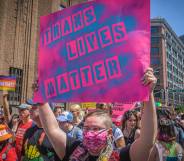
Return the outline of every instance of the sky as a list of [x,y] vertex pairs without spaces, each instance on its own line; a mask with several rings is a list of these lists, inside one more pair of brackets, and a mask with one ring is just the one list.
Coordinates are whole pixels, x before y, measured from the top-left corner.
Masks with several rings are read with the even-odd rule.
[[184,35],[184,0],[151,0],[151,18],[157,17],[160,16],[164,18],[165,18],[168,23],[172,28],[178,36]]

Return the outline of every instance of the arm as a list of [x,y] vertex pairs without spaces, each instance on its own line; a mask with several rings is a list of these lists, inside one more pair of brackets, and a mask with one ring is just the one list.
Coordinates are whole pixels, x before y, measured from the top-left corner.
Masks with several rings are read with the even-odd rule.
[[9,123],[11,119],[11,117],[9,109],[9,104],[7,99],[8,93],[7,91],[3,91],[3,109],[6,123]]
[[177,154],[181,157],[181,161],[184,161],[184,150],[180,144],[178,143],[176,144],[176,148]]
[[117,148],[121,148],[125,147],[125,141],[123,136],[115,141],[116,145]]
[[156,137],[157,133],[157,121],[155,105],[153,93],[153,89],[156,83],[156,79],[154,75],[153,74],[153,70],[149,68],[145,74],[143,83],[144,85],[148,85],[149,84],[151,88],[150,91],[150,96],[149,101],[144,103],[143,111],[142,115],[141,124],[141,133],[139,139],[136,140],[132,145],[130,149],[130,153],[131,161],[147,161],[151,150],[155,142]]
[[158,155],[158,151],[156,147],[156,144],[151,151],[151,153],[149,157],[148,161],[156,161],[161,160],[157,157],[160,157]]
[[140,129],[137,129],[135,132],[134,140],[138,139],[140,136],[140,131],[141,133]]
[[65,155],[66,143],[66,136],[65,132],[64,132],[60,129],[55,117],[48,103],[44,104],[39,107],[39,114],[42,125],[51,143],[57,154],[60,158],[62,160]]
[[125,147],[125,142],[123,134],[121,130],[122,129],[116,128],[114,135],[114,139],[116,147],[117,148],[119,149]]

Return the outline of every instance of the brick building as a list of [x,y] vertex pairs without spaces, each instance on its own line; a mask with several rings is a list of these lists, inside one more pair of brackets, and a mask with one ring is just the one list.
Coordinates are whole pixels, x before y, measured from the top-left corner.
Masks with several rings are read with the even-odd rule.
[[[9,100],[11,105],[17,105],[19,104],[28,98],[32,97],[32,90],[31,86],[37,76],[37,58],[38,54],[37,49],[38,49],[39,21],[40,16],[49,14],[63,8],[64,7],[76,4],[86,0],[67,0],[69,1],[63,0],[0,0],[0,75],[16,75],[17,79],[17,83],[16,92],[9,93]],[[1,104],[2,99],[0,103]]]

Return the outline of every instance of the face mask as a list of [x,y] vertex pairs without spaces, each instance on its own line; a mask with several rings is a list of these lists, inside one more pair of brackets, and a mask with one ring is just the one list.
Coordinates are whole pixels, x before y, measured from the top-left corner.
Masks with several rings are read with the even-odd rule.
[[83,133],[83,144],[86,149],[90,152],[94,154],[99,154],[103,148],[104,149],[107,145],[107,137],[108,135],[107,130],[102,130],[104,131],[88,131]]

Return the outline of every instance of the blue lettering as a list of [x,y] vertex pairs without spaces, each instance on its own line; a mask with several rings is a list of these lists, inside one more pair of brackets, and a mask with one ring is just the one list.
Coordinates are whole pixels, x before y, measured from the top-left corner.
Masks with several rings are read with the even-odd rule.
[[102,64],[100,64],[96,66],[95,65],[96,77],[99,81],[100,80],[104,79],[104,76],[99,75],[101,74],[100,68],[102,67]]

